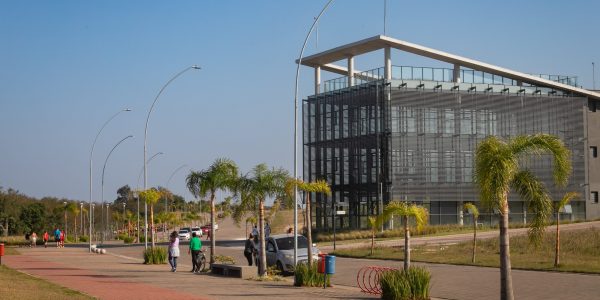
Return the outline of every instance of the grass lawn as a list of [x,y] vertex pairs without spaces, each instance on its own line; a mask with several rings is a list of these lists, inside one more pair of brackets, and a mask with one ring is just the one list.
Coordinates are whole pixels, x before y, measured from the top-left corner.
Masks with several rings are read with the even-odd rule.
[[95,299],[91,297],[78,292],[60,286],[50,282],[21,273],[2,265],[0,268],[0,282],[5,283],[0,285],[0,295],[5,295],[10,296],[11,299],[63,299],[67,298],[72,299]]
[[[537,270],[563,271],[589,273],[600,273],[600,229],[587,229],[585,230],[573,230],[561,232],[561,264],[558,268],[554,268],[554,251],[555,243],[553,234],[547,234],[538,249],[530,245],[526,236],[516,236],[510,238],[511,257],[511,264],[513,268]],[[412,260],[416,261],[451,264],[499,267],[499,251],[498,238],[477,241],[476,264],[471,264],[472,241],[451,245],[432,245],[414,246],[411,252]],[[375,249],[374,255],[370,256],[370,248],[349,249],[336,251],[335,255],[347,257],[402,260],[403,256],[403,247],[382,247]]]

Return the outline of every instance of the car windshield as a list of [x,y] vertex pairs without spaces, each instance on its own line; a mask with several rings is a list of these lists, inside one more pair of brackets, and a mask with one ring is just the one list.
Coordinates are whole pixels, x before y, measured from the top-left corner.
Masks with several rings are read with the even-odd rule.
[[181,233],[188,233],[188,230],[184,229],[182,229],[178,232]]
[[[277,246],[279,250],[290,250],[294,249],[294,240],[293,236],[291,237],[285,237],[276,239]],[[308,243],[307,239],[303,236],[298,236],[298,248],[308,248]]]

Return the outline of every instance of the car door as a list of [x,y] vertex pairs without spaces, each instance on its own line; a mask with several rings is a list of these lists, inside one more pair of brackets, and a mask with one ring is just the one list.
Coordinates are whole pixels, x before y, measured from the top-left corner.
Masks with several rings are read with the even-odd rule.
[[268,239],[266,246],[266,254],[267,266],[271,266],[276,264],[277,258],[277,249],[275,243],[273,239]]

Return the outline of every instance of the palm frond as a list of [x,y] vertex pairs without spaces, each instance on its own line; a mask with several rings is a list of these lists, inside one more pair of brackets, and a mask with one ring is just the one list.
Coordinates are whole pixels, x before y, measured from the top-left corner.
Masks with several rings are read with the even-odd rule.
[[472,203],[468,202],[464,204],[464,209],[470,213],[474,215],[475,219],[478,219],[479,215],[479,211],[478,208]]
[[569,192],[565,194],[561,200],[556,203],[555,207],[555,211],[558,212],[566,205],[572,200],[576,198],[580,198],[580,194],[576,192]]
[[528,232],[530,241],[535,245],[539,245],[543,236],[545,224],[552,213],[553,206],[544,185],[534,174],[526,170],[525,171],[521,171],[516,174],[511,185],[521,197],[527,203],[528,209],[534,213],[533,218]]

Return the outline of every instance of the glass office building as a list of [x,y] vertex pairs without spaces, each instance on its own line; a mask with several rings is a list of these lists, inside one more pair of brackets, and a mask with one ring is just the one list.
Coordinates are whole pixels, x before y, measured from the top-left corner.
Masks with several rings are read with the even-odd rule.
[[[566,191],[575,191],[587,196],[572,202],[572,212],[560,217],[575,219],[589,218],[588,206],[594,202],[588,171],[588,157],[593,149],[588,140],[588,116],[592,110],[590,103],[595,103],[593,97],[580,92],[575,77],[563,76],[536,76],[517,73],[520,77],[488,69],[467,68],[462,64],[454,62],[455,69],[402,67],[389,64],[389,50],[385,49],[387,67],[365,72],[354,71],[350,57],[346,76],[321,83],[315,80],[315,95],[303,100],[303,177],[308,181],[323,179],[329,182],[332,188],[332,196],[313,195],[313,225],[318,229],[329,230],[334,220],[337,228],[366,228],[368,216],[379,214],[388,202],[394,200],[421,204],[429,210],[429,224],[470,223],[470,218],[464,217],[462,204],[466,202],[478,202],[478,192],[473,181],[474,155],[478,142],[491,135],[508,138],[523,134],[548,133],[560,137],[572,152],[573,174],[566,189],[555,188],[551,179],[552,159],[545,155],[525,160],[521,163],[544,181],[553,199],[560,199]],[[510,218],[512,222],[527,222],[527,206],[516,193],[510,193]],[[327,60],[339,59],[334,52],[343,46],[308,58],[303,64],[320,69],[335,70]],[[493,224],[498,221],[495,212],[482,209],[481,222]],[[375,42],[367,40],[348,45],[344,52],[359,46],[369,48],[361,51],[374,51],[368,45]],[[344,215],[336,215],[335,211],[344,211]],[[529,77],[541,78],[537,82]]]

